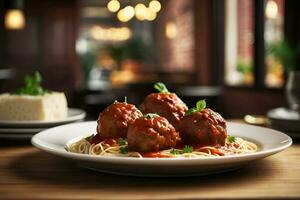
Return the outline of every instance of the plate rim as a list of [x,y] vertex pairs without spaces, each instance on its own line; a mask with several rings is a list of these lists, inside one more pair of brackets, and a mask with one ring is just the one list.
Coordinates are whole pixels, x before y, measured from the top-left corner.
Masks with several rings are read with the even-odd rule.
[[[40,135],[46,134],[52,131],[61,127],[70,126],[76,124],[91,123],[95,123],[95,121],[87,121],[83,122],[58,126],[38,133],[33,136],[31,140],[32,145],[33,145],[39,149],[59,156],[64,157],[75,160],[89,161],[96,162],[104,162],[117,163],[130,164],[130,162],[137,164],[154,164],[154,165],[163,163],[167,164],[180,161],[185,161],[184,164],[192,163],[196,161],[201,161],[205,164],[214,163],[224,163],[224,160],[226,163],[235,162],[239,162],[258,159],[280,152],[292,145],[292,139],[287,135],[279,131],[273,129],[251,125],[241,123],[233,122],[227,122],[229,124],[252,127],[270,130],[287,138],[285,139],[279,147],[264,150],[252,153],[246,154],[232,155],[228,155],[223,157],[203,158],[168,158],[146,158],[122,157],[101,157],[97,155],[88,155],[75,153],[64,151],[60,149],[56,149],[50,148],[44,145],[42,140],[39,140]],[[196,162],[200,165],[201,163]]]
[[6,126],[11,126],[16,125],[19,127],[24,126],[28,127],[29,126],[44,126],[49,125],[66,123],[70,122],[84,119],[86,117],[86,113],[83,109],[75,108],[68,107],[68,113],[71,112],[76,112],[80,113],[74,116],[68,116],[64,119],[52,121],[14,121],[0,120],[0,127],[4,127],[9,128]]
[[27,133],[22,134],[18,133],[11,133],[7,134],[0,134],[0,139],[5,139],[17,141],[22,140],[28,140],[32,138],[33,134]]
[[280,118],[272,116],[272,113],[276,111],[277,110],[281,109],[285,109],[285,110],[288,108],[284,107],[279,107],[272,109],[267,112],[267,117],[272,120],[282,121],[287,122],[296,123],[300,123],[300,118],[298,119],[294,119]]
[[45,128],[4,128],[0,127],[0,136],[3,132],[4,134],[8,133],[6,134],[13,133],[19,133],[19,134],[23,133],[27,134],[26,133],[34,132],[36,133],[41,132],[47,129]]

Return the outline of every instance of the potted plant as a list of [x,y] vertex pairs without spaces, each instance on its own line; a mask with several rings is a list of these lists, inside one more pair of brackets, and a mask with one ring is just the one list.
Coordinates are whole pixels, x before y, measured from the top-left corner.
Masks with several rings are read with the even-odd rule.
[[268,48],[269,54],[270,54],[281,63],[285,70],[287,75],[287,80],[285,89],[287,100],[289,104],[290,108],[297,110],[300,112],[300,67],[299,63],[297,66],[297,56],[299,56],[299,47],[293,48],[291,46],[287,41],[287,40],[284,39],[280,41],[281,42],[271,44]]

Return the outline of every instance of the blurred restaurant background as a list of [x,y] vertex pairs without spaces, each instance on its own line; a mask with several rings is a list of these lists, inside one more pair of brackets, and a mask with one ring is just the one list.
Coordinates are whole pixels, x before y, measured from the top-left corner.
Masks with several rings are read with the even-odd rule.
[[209,106],[217,110],[226,118],[240,118],[247,114],[264,115],[270,109],[281,106],[287,107],[288,103],[285,94],[285,88],[289,71],[300,70],[299,46],[300,42],[300,1],[288,0],[42,0],[1,0],[0,8],[0,92],[9,92],[21,87],[25,75],[38,71],[42,74],[44,87],[65,92],[70,106],[82,108],[87,111],[89,119],[95,119],[102,109],[116,100],[123,100],[125,95],[130,103],[139,104],[147,94],[153,92],[153,83],[159,81],[165,83],[170,90],[176,92],[189,106],[193,106],[198,99],[206,99]]

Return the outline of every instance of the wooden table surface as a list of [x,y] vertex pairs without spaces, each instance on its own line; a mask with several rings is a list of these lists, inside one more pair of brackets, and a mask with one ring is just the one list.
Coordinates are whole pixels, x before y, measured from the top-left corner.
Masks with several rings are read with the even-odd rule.
[[22,144],[18,144],[6,141],[0,141],[0,199],[10,200],[11,199],[300,199],[300,143],[295,143],[288,149],[283,152],[253,163],[239,170],[221,174],[196,177],[182,178],[143,178],[103,174],[78,167],[68,160],[54,156],[39,150],[33,147],[28,143]]

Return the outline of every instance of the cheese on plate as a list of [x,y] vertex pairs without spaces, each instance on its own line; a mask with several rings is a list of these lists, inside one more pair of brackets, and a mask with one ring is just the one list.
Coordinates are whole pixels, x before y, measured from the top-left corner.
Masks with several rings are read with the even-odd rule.
[[54,121],[63,119],[67,117],[67,110],[68,110],[66,97],[64,93],[56,92],[51,92],[44,95],[39,96],[27,95],[17,95],[5,93],[0,95],[0,120],[7,121]]

